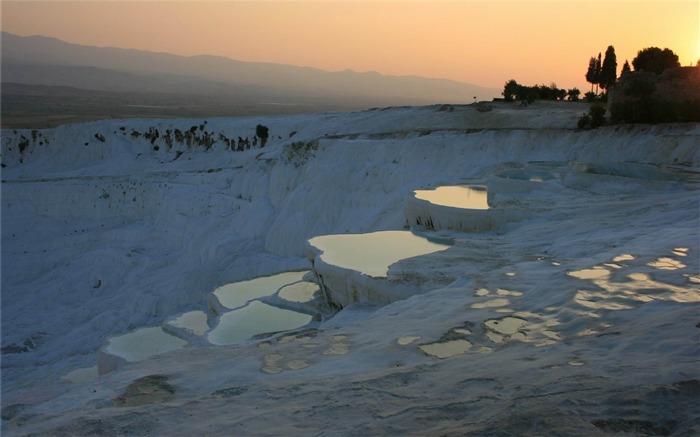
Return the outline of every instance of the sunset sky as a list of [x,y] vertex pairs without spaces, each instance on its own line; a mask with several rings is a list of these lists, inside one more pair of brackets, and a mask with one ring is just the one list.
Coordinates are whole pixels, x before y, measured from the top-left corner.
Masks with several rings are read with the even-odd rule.
[[258,61],[314,67],[326,70],[376,71],[385,74],[446,78],[500,89],[511,78],[528,85],[555,82],[559,87],[589,89],[584,77],[590,57],[605,51],[608,45],[615,46],[619,71],[626,58],[631,62],[638,50],[649,46],[668,47],[678,54],[682,65],[695,65],[700,55],[700,1],[598,1],[594,0],[536,1],[372,1],[190,1],[2,1],[2,30],[19,35],[46,35],[79,44],[139,49],[183,55],[211,54],[247,61]]

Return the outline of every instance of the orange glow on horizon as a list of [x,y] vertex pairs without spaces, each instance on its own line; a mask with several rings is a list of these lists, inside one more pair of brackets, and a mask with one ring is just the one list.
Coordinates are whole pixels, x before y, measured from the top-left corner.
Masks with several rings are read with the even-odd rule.
[[46,35],[79,44],[131,48],[190,56],[202,54],[219,55],[236,59],[306,66],[329,70],[377,71],[384,74],[446,78],[500,89],[511,78],[528,85],[555,82],[559,87],[588,89],[584,78],[589,58],[605,51],[609,44],[615,47],[619,71],[625,60],[632,61],[638,50],[651,46],[668,47],[678,54],[682,65],[695,65],[700,55],[700,5],[695,1],[661,2],[606,2],[581,0],[554,2],[486,2],[468,1],[436,2],[362,2],[236,1],[202,2],[123,2],[101,1],[46,2],[2,1],[2,30],[19,35]]

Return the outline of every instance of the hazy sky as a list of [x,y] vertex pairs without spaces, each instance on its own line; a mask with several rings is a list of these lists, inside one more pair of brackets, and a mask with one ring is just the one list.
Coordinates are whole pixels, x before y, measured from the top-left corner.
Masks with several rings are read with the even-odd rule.
[[499,88],[510,78],[527,85],[555,82],[559,87],[588,89],[584,77],[590,57],[605,51],[609,44],[615,47],[619,69],[627,58],[631,62],[638,50],[649,46],[668,47],[678,54],[682,65],[695,65],[700,55],[700,1],[606,1],[584,0],[540,1],[395,1],[194,1],[2,1],[2,30],[21,35],[45,35],[80,44],[140,49],[184,55],[211,54],[249,61],[259,61],[315,67],[333,71],[347,69],[397,75],[415,75],[450,79]]

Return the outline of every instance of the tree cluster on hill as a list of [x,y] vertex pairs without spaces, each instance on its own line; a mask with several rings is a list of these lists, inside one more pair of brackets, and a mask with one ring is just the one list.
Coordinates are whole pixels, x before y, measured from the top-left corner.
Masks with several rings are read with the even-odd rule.
[[611,123],[654,123],[677,122],[700,122],[700,66],[669,68],[659,74],[643,70],[632,72],[622,79],[609,107]]
[[[591,57],[589,61],[588,69],[585,76],[587,82],[591,83],[591,91],[594,95],[598,95],[598,88],[607,90],[614,86],[617,80],[617,61],[614,47],[611,45],[607,48],[604,59],[600,52],[597,57]],[[594,86],[597,90],[594,93]]]
[[679,58],[673,51],[667,48],[661,49],[657,47],[650,47],[639,51],[637,55],[632,62],[635,71],[644,71],[657,74],[661,74],[665,70],[680,67]]
[[516,80],[512,79],[506,82],[502,94],[505,101],[511,102],[515,100],[519,101],[523,104],[531,103],[535,100],[562,100],[567,99],[570,101],[577,101],[581,92],[576,87],[568,90],[559,88],[553,83],[548,86],[544,85],[527,86],[518,84]]
[[700,70],[697,66],[681,68],[678,57],[673,51],[667,48],[649,47],[638,51],[632,62],[635,71],[623,71],[615,96],[610,106],[610,122],[615,123],[642,123],[687,122],[700,121]]
[[[637,55],[632,62],[633,72],[629,62],[625,61],[619,77],[615,77],[616,59],[613,46],[609,46],[601,65],[601,54],[590,59],[586,80],[592,84],[591,92],[585,94],[593,100],[598,94],[593,92],[593,84],[605,91],[602,98],[611,102],[608,108],[610,123],[651,123],[700,121],[700,60],[697,67],[681,68],[677,55],[668,48],[649,47],[638,51]],[[590,108],[590,112],[580,118],[579,128],[596,127],[605,123],[605,108],[598,105]],[[609,101],[608,94],[612,94]]]

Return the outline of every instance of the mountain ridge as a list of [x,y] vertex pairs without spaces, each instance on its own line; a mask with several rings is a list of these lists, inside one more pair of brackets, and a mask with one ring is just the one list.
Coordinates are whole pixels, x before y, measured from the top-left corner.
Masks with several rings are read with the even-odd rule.
[[[376,72],[358,72],[348,69],[332,72],[310,67],[243,61],[212,55],[179,56],[167,53],[109,47],[96,47],[68,43],[52,37],[38,36],[22,37],[2,31],[2,127],[49,127],[61,124],[108,118],[227,116],[263,115],[362,110],[377,107],[470,103],[473,99],[490,100],[498,94],[498,90],[442,79],[423,78],[416,76],[389,76]],[[61,86],[75,89],[68,93]]]
[[295,91],[321,90],[327,93],[337,94],[354,93],[375,96],[389,96],[424,99],[442,103],[455,103],[469,101],[475,96],[479,99],[489,99],[497,94],[497,90],[447,79],[427,78],[416,76],[391,76],[372,71],[358,72],[348,69],[333,72],[311,67],[272,63],[243,61],[215,55],[180,56],[169,53],[111,47],[99,47],[68,43],[55,38],[37,35],[24,37],[2,32],[2,60],[11,59],[25,63],[44,65],[87,66],[120,71],[195,76],[230,83],[271,86],[284,81],[285,88]]

